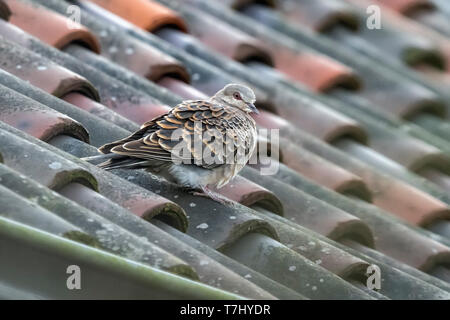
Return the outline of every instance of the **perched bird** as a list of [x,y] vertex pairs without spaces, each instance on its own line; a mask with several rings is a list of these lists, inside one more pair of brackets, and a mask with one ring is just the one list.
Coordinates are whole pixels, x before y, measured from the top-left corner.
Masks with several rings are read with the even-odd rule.
[[228,84],[208,100],[192,100],[184,101],[176,106],[166,113],[143,124],[140,129],[125,139],[103,145],[98,150],[106,155],[85,158],[89,161],[99,158],[106,161],[97,165],[107,170],[123,168],[133,169],[145,168],[166,178],[192,191],[198,190],[203,192],[193,192],[197,195],[206,195],[222,203],[224,199],[212,192],[209,188],[213,186],[219,188],[231,181],[245,165],[252,155],[256,146],[257,136],[256,125],[250,114],[259,112],[254,105],[255,99],[254,92],[248,87],[238,84]]

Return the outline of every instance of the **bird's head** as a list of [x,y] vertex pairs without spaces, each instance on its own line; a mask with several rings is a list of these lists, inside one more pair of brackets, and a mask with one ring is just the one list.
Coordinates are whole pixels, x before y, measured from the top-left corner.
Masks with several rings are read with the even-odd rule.
[[240,109],[245,112],[250,113],[259,113],[254,104],[256,98],[254,93],[251,89],[246,86],[238,84],[228,84],[214,95],[213,98],[219,102],[226,103],[226,104]]

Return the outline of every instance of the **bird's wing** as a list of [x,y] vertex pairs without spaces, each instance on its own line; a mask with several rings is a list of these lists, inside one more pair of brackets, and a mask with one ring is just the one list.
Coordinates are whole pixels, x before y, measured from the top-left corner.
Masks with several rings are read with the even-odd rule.
[[246,123],[244,117],[237,117],[236,109],[222,106],[208,101],[195,100],[193,101],[185,101],[176,106],[167,113],[142,125],[141,129],[132,135],[120,141],[102,147],[102,151],[106,151],[147,160],[157,160],[171,162],[180,161],[210,169],[217,167],[225,163],[227,155],[231,153],[235,160],[238,146],[248,155],[250,147],[246,130]]

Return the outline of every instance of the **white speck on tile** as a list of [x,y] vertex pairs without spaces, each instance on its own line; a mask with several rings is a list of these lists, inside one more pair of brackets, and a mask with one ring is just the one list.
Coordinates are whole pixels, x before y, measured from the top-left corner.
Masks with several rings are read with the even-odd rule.
[[321,259],[317,259],[316,261],[315,259],[315,263],[319,265],[323,262],[322,261]]
[[62,167],[61,163],[57,162],[53,162],[49,164],[49,168],[54,169],[52,170],[57,170],[61,168]]
[[88,218],[87,221],[92,223],[93,221],[94,223],[94,219],[90,218]]
[[20,64],[16,66],[16,69],[22,69],[22,64],[21,66]]
[[118,50],[119,49],[115,46],[111,46],[111,48],[110,46],[108,50],[109,52],[109,53],[113,54],[117,52]]
[[111,100],[115,102],[117,99],[114,95],[113,97],[112,95]]
[[195,207],[196,205],[196,204],[192,202],[188,205],[191,207]]
[[40,71],[47,70],[47,67],[43,65],[40,65],[36,68]]
[[198,81],[200,79],[200,75],[198,73],[194,73],[192,76],[192,80],[194,81]]
[[320,277],[319,282],[323,283],[325,281],[323,280],[325,279],[321,278]]
[[199,265],[200,263],[200,266],[208,265],[209,263],[209,262],[205,260],[201,260],[203,261],[200,261]]
[[135,52],[133,48],[127,48],[125,51],[125,52],[127,55],[131,55],[135,53],[133,52]]
[[289,269],[289,271],[295,271],[296,270],[296,266],[290,266]]
[[176,194],[172,197],[175,199],[179,198],[179,196],[180,195]]
[[204,230],[208,228],[209,227],[207,223],[202,223],[196,226],[197,229],[202,229]]
[[105,37],[109,34],[108,33],[106,30],[102,30],[102,32],[101,30],[99,34],[100,36],[101,37]]
[[309,245],[311,246],[315,246],[316,243],[313,241],[309,241],[308,244]]
[[230,216],[229,219],[234,220],[236,219],[236,216]]
[[311,290],[312,289],[314,291],[318,290],[317,289],[317,287],[316,286],[312,286]]
[[247,274],[243,277],[247,279],[248,279],[252,278],[251,274]]

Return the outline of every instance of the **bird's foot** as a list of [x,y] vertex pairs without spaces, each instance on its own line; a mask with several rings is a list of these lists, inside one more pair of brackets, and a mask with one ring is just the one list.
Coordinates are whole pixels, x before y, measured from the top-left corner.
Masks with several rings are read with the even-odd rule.
[[208,188],[207,187],[203,187],[201,188],[202,192],[198,191],[196,191],[192,192],[193,195],[198,196],[206,197],[211,199],[221,204],[226,205],[232,205],[233,203],[234,202],[225,197],[212,191]]

